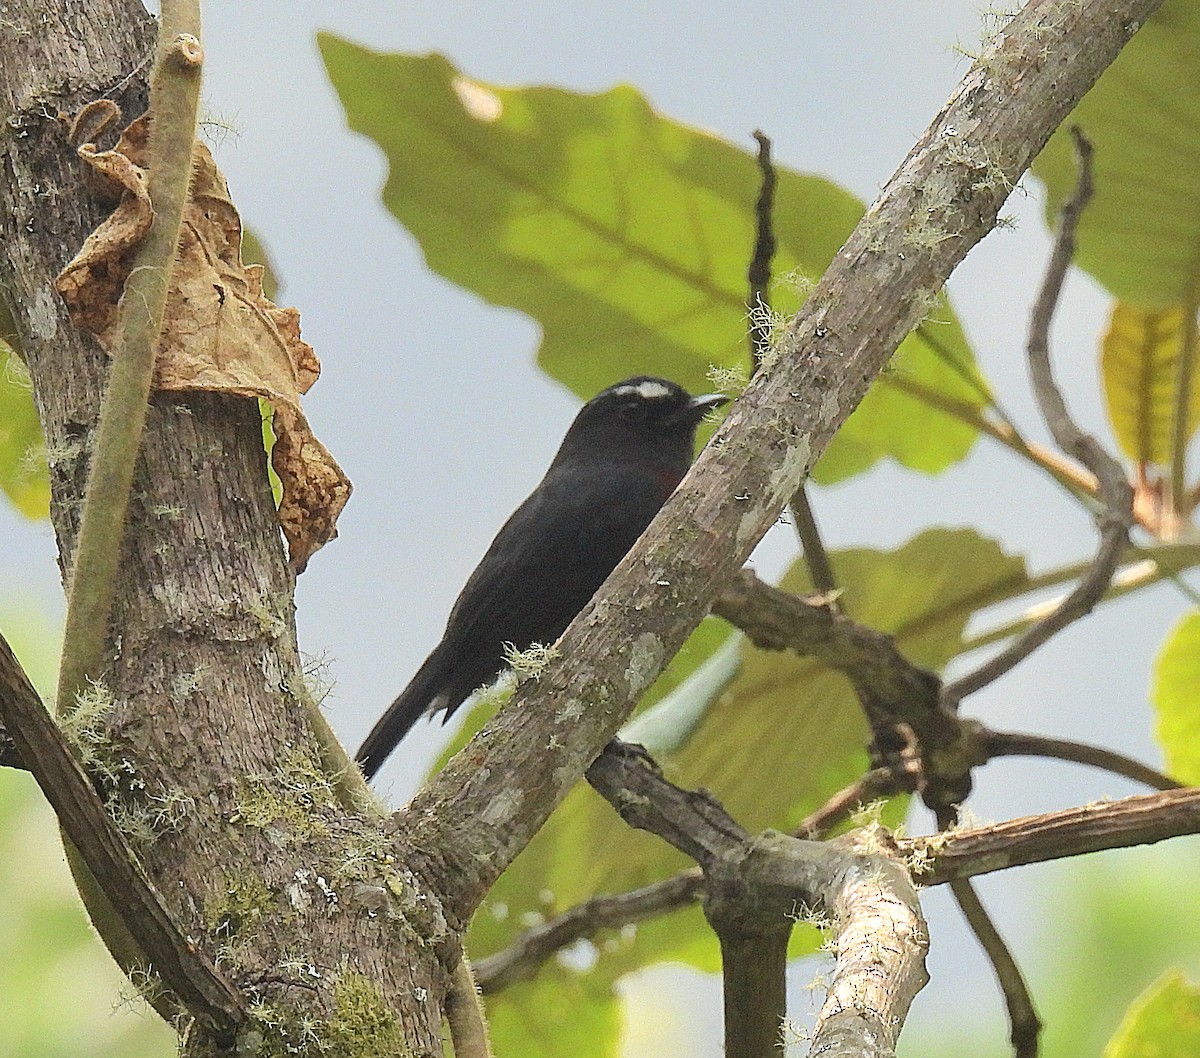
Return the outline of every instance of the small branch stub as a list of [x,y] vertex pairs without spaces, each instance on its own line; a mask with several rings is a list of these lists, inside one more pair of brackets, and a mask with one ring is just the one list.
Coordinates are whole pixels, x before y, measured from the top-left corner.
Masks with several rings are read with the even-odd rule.
[[173,61],[186,68],[195,68],[198,72],[204,58],[203,48],[200,41],[193,35],[184,33],[177,36],[167,47],[164,57],[167,61]]

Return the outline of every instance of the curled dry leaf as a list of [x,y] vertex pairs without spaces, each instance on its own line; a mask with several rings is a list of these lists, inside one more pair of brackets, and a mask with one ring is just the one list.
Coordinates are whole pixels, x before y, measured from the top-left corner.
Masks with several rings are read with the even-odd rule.
[[[351,484],[329,452],[313,434],[300,406],[300,396],[316,381],[321,367],[311,347],[300,339],[299,313],[295,308],[279,309],[262,294],[262,267],[240,262],[241,222],[222,177],[206,147],[194,145],[192,185],[157,352],[154,387],[161,390],[218,392],[269,400],[275,411],[273,427],[277,437],[271,461],[284,487],[279,513],[293,567],[300,572],[317,549],[336,535],[336,519],[350,496]],[[101,179],[121,195],[117,209],[87,240],[56,281],[77,325],[91,332],[110,353],[116,340],[119,301],[137,246],[151,226],[153,215],[146,188],[148,122],[143,116],[127,127],[113,151],[101,151],[86,143],[78,151]]]

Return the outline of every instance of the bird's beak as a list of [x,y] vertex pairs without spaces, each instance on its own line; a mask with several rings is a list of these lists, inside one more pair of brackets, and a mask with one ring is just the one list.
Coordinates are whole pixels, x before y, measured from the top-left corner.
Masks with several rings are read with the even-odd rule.
[[698,418],[708,411],[729,403],[730,397],[721,393],[712,393],[693,397],[688,405]]

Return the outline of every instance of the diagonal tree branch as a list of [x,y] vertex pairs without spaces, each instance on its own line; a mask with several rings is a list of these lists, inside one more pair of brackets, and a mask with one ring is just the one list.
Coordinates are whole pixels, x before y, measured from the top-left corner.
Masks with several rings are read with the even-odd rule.
[[[1185,788],[1015,819],[983,827],[954,830],[924,837],[893,839],[920,885],[931,886],[1016,867],[1160,841],[1200,833],[1200,788]],[[703,875],[696,868],[628,893],[595,897],[530,930],[507,949],[475,964],[484,991],[495,991],[535,973],[539,964],[557,951],[598,932],[674,911],[703,897]]]
[[754,379],[696,465],[638,543],[560,640],[561,656],[534,686],[521,687],[506,708],[392,822],[399,835],[419,835],[430,875],[445,890],[452,916],[463,921],[627,717],[633,703],[671,657],[791,497],[816,459],[956,264],[990,230],[1009,191],[1055,128],[1157,6],[1160,0],[1111,0],[1083,5],[1055,0],[1031,0],[968,73],[841,250],[783,339],[777,364]]
[[193,1015],[203,1020],[218,1041],[231,1045],[238,1029],[251,1019],[244,999],[201,951],[183,936],[158,892],[138,864],[138,858],[115,826],[91,783],[6,642],[0,636],[0,714],[12,742],[54,810],[63,829],[112,904],[123,909],[123,919],[156,973]]

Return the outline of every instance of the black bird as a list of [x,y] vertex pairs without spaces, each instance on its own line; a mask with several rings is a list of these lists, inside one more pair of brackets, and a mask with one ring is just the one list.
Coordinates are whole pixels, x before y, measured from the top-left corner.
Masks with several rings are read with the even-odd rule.
[[477,689],[493,681],[503,668],[506,643],[519,650],[556,641],[639,537],[690,467],[696,428],[706,411],[727,402],[720,393],[694,397],[672,381],[640,375],[605,389],[579,410],[543,480],[502,527],[455,602],[442,639],[364,741],[356,756],[366,777],[371,778],[421,714],[444,710],[447,718]]

